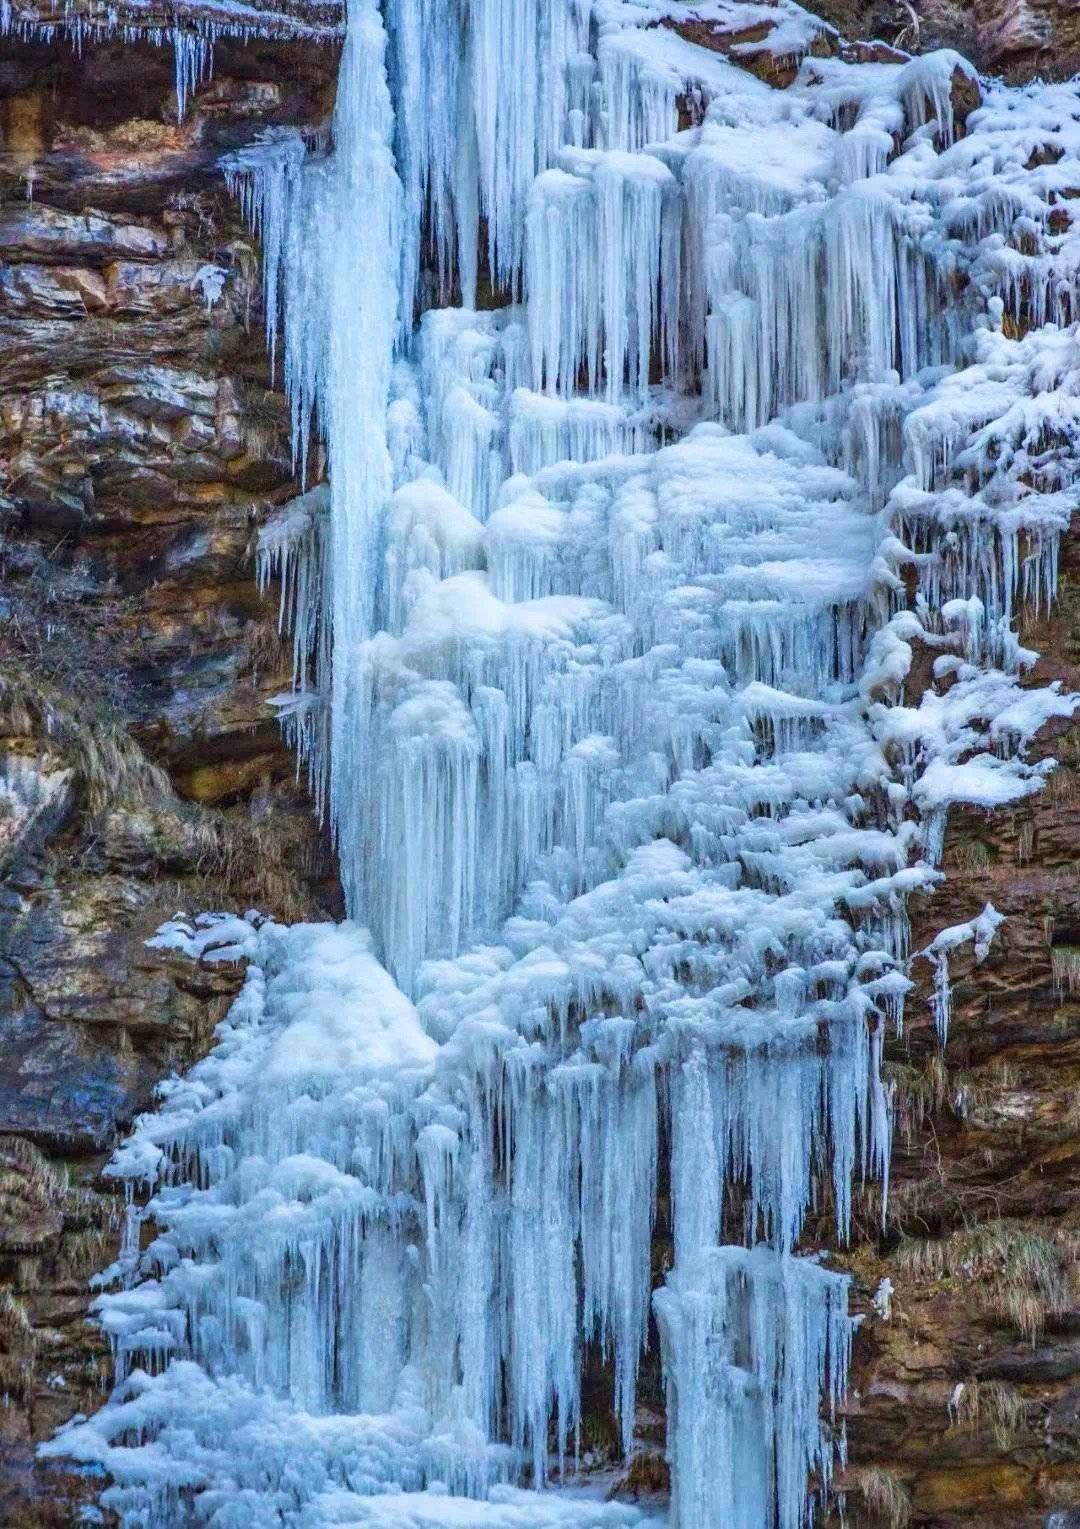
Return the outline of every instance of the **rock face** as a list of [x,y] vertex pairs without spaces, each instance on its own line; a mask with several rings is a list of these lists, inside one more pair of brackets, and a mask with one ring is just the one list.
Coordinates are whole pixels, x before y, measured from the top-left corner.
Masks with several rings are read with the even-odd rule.
[[[322,34],[217,42],[215,69],[178,125],[171,51],[147,44],[101,43],[78,55],[64,43],[5,41],[0,89],[0,987],[0,1521],[33,1525],[68,1522],[95,1483],[36,1468],[31,1447],[76,1410],[91,1411],[109,1381],[108,1345],[87,1320],[86,1278],[112,1256],[119,1210],[99,1172],[111,1143],[165,1075],[201,1054],[240,982],[234,969],[197,966],[147,949],[145,939],[175,909],[258,907],[282,918],[338,916],[335,870],[267,701],[288,686],[291,656],[277,636],[275,602],[258,594],[248,551],[259,518],[300,491],[288,455],[286,403],[271,384],[258,310],[257,253],[215,168],[218,157],[278,123],[319,125],[331,104],[336,63],[329,7]],[[848,1410],[848,1523],[1069,1527],[1080,1504],[1080,1292],[1077,1288],[1080,1046],[1080,727],[1044,740],[1062,766],[1042,793],[993,818],[953,814],[945,846],[946,885],[918,911],[912,950],[992,903],[1008,920],[981,966],[965,947],[952,962],[953,1008],[948,1048],[939,1053],[929,1006],[931,966],[917,961],[905,1037],[890,1048],[898,1127],[889,1211],[865,1195],[858,1244],[847,1256],[865,1313]],[[1064,0],[920,0],[831,0],[815,9],[845,32],[902,47],[960,43],[981,65],[1019,77],[1071,73],[1080,63],[1080,13]],[[1057,608],[1023,635],[1044,656],[1033,678],[1080,687],[1080,535],[1065,542]],[[664,1485],[664,1470],[645,1454],[634,1462],[626,1488],[646,1494]]]
[[239,985],[238,971],[199,967],[147,950],[144,941],[176,908],[255,907],[289,918],[339,915],[334,864],[266,700],[289,686],[291,655],[277,637],[275,600],[258,596],[248,545],[263,513],[298,491],[289,461],[285,401],[271,386],[255,287],[256,255],[215,165],[220,154],[280,122],[318,124],[333,97],[334,50],[287,40],[218,45],[215,76],[178,126],[171,49],[117,42],[83,50],[5,38],[0,70],[0,764],[0,1258],[0,1522],[67,1522],[66,1494],[79,1499],[93,1484],[38,1473],[30,1447],[76,1409],[92,1410],[109,1378],[107,1344],[86,1320],[88,1276],[114,1254],[118,1206],[98,1175],[108,1149],[163,1076],[200,1055]]
[[1069,79],[1080,66],[1080,13],[1070,0],[972,0],[966,4],[951,0],[833,0],[823,0],[811,7],[847,35],[878,39],[913,52],[941,46],[955,46],[980,68],[1018,83],[1032,78]]
[[[942,864],[948,879],[913,920],[912,949],[919,952],[943,926],[972,918],[990,901],[1005,917],[987,960],[976,966],[970,945],[951,960],[952,1016],[944,1052],[934,1032],[929,962],[916,960],[911,973],[921,984],[908,1003],[903,1042],[889,1048],[897,1121],[889,1211],[879,1232],[880,1207],[866,1200],[862,1242],[849,1259],[868,1315],[859,1338],[847,1426],[856,1503],[881,1504],[883,1483],[896,1492],[897,1512],[919,1524],[976,1526],[1064,1524],[1080,1498],[1080,1291],[1076,1279],[1080,1226],[1076,1181],[1080,1144],[1076,1106],[1078,1076],[1076,942],[1080,943],[1080,894],[1074,870],[1080,841],[1080,730],[1075,723],[1044,739],[1042,750],[1062,762],[1045,789],[1012,810],[986,814],[956,811],[950,818]],[[1058,601],[1050,619],[1025,625],[1026,640],[1043,655],[1031,679],[1059,678],[1072,690],[1080,683],[1080,538],[1075,529],[1063,543]],[[886,1278],[892,1287],[888,1321],[871,1303]],[[884,1509],[866,1522],[888,1522]]]

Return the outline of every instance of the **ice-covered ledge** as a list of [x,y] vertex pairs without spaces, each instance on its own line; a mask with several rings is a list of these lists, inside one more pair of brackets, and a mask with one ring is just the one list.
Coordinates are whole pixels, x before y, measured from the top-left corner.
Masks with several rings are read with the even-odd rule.
[[32,35],[50,35],[65,32],[78,36],[144,36],[153,41],[179,30],[189,29],[226,36],[250,35],[335,41],[343,35],[343,7],[332,0],[277,0],[273,4],[246,3],[242,0],[178,0],[168,4],[130,0],[118,4],[102,5],[96,0],[76,0],[69,4],[29,4],[5,1],[0,7],[0,31]]
[[63,36],[78,50],[88,42],[122,41],[172,47],[175,59],[177,118],[182,119],[192,93],[213,75],[213,45],[221,39],[267,39],[325,47],[339,46],[344,33],[343,8],[340,4],[287,0],[275,5],[248,4],[238,0],[183,0],[179,3],[131,3],[103,6],[95,0],[79,0],[67,5],[29,5],[0,0],[0,36],[13,34],[27,40],[51,41]]

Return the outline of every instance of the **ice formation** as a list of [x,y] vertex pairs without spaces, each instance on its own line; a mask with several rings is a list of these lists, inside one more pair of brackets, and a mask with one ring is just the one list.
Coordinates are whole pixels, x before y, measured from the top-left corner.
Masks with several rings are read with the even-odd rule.
[[943,1044],[947,1040],[949,1023],[951,1016],[951,989],[949,963],[949,955],[961,946],[969,943],[973,944],[975,962],[979,964],[986,960],[998,929],[1006,919],[988,902],[979,916],[964,923],[948,927],[938,932],[925,950],[917,953],[931,962],[934,974],[934,991],[931,1002],[939,1036]]
[[[858,1181],[887,1183],[891,1120],[880,1057],[910,985],[906,898],[933,885],[949,806],[992,809],[1038,789],[1049,766],[1024,757],[1037,731],[1077,699],[1032,683],[1016,620],[1054,598],[1058,542],[1076,505],[1080,384],[1070,187],[1080,184],[1080,92],[983,86],[983,105],[960,120],[954,87],[972,72],[950,52],[894,64],[804,56],[824,29],[790,0],[768,7],[707,0],[693,19],[736,36],[728,58],[678,32],[684,8],[667,0],[352,0],[330,135],[275,134],[225,165],[263,244],[268,340],[290,398],[298,474],[324,441],[329,471],[260,530],[259,579],[277,579],[296,681],[279,705],[336,836],[351,922],[283,928],[252,915],[173,920],[157,941],[201,960],[246,960],[247,980],[206,1061],[166,1085],[111,1167],[132,1191],[125,1243],[97,1301],[119,1376],[110,1404],[49,1445],[110,1473],[105,1499],[127,1525],[577,1526],[642,1524],[641,1510],[580,1494],[583,1365],[604,1363],[625,1451],[632,1451],[643,1352],[659,1341],[667,1395],[672,1529],[803,1529],[844,1448],[840,1416],[851,1336],[846,1281],[802,1245],[808,1211],[826,1211],[843,1242]],[[932,942],[942,1037],[948,1020],[948,951],[969,938],[984,956],[1001,917],[990,908]],[[738,67],[763,21],[774,57],[803,64],[785,91]],[[656,1232],[670,1237],[675,1262],[654,1291]],[[916,648],[932,654],[932,682],[912,693]]]

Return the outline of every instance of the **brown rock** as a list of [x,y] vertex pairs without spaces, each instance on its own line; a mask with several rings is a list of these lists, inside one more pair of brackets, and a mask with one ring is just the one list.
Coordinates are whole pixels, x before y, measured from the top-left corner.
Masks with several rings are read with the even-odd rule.
[[813,9],[847,35],[879,39],[898,48],[921,52],[944,46],[956,47],[985,72],[1003,74],[1017,82],[1034,78],[1065,79],[1073,75],[1080,64],[1080,13],[1070,0],[920,0],[909,6],[898,0],[818,0]]
[[913,1496],[916,1513],[935,1514],[991,1508],[1001,1515],[1030,1506],[1032,1501],[1032,1482],[1030,1473],[1016,1465],[972,1463],[949,1469],[927,1471],[916,1477],[913,1483]]
[[167,254],[167,242],[163,234],[151,228],[88,210],[82,213],[72,213],[34,203],[4,208],[0,213],[0,250],[6,259],[45,256],[57,259],[89,260],[121,257],[153,259]]

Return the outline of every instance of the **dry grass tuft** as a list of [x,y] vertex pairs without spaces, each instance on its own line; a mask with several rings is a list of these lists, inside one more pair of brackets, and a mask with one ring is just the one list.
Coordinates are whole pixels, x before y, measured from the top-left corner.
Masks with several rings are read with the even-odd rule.
[[0,1343],[7,1349],[33,1344],[33,1332],[29,1316],[24,1305],[7,1286],[0,1286]]
[[1026,1407],[1023,1397],[1016,1387],[1004,1381],[974,1379],[964,1383],[958,1390],[954,1404],[950,1409],[954,1426],[963,1431],[976,1433],[983,1429],[990,1429],[1000,1450],[1008,1450],[1014,1445],[1016,1435],[1024,1430],[1026,1422]]
[[886,1468],[878,1466],[855,1467],[845,1475],[850,1489],[857,1491],[859,1498],[858,1522],[866,1525],[885,1526],[889,1529],[907,1529],[912,1521],[913,1511],[911,1494],[900,1477]]
[[953,1111],[960,1119],[971,1120],[993,1111],[995,1106],[1001,1104],[1002,1098],[1021,1086],[1021,1075],[1015,1064],[1006,1058],[998,1058],[986,1069],[978,1072],[958,1071],[953,1077],[950,1095]]
[[108,714],[106,708],[61,692],[12,668],[0,676],[0,737],[31,737],[44,740],[71,765],[88,811],[95,814],[118,802],[147,804],[172,799],[172,789],[167,774],[149,760],[135,739]]
[[13,1402],[26,1406],[33,1393],[35,1374],[35,1359],[36,1341],[30,1319],[25,1307],[9,1287],[0,1287],[0,1400],[6,1404]]
[[1068,1229],[1055,1229],[1042,1236],[1025,1224],[998,1218],[960,1229],[944,1239],[904,1239],[896,1253],[898,1270],[912,1280],[927,1281],[951,1279],[973,1284],[987,1315],[1015,1329],[1034,1343],[1050,1318],[1070,1310],[1074,1299],[1074,1272],[1080,1252],[1080,1236]]
[[956,869],[962,872],[975,872],[984,870],[994,863],[996,856],[994,851],[982,841],[977,839],[957,844],[952,853],[951,858]]
[[63,1279],[75,1283],[83,1284],[93,1275],[109,1264],[114,1254],[116,1236],[112,1227],[103,1225],[66,1234],[62,1239],[57,1260],[58,1272]]
[[32,1198],[40,1203],[58,1207],[69,1192],[69,1180],[65,1170],[49,1161],[39,1148],[26,1138],[15,1136],[0,1136],[0,1197],[6,1194],[16,1194],[23,1199]]
[[940,1111],[949,1093],[949,1077],[944,1061],[939,1052],[933,1051],[921,1067],[909,1062],[887,1061],[882,1068],[883,1081],[893,1086],[893,1106],[896,1125],[909,1145],[915,1133],[921,1130],[932,1117]]
[[11,670],[0,676],[0,738],[28,739],[45,746],[73,770],[88,841],[101,863],[116,863],[151,872],[171,906],[244,910],[253,907],[279,920],[294,921],[310,914],[310,898],[303,881],[320,868],[309,863],[317,843],[306,819],[280,812],[258,822],[242,810],[226,811],[179,799],[166,772],[152,761],[104,705],[83,704],[69,695],[32,682],[27,676]]
[[0,1222],[17,1223],[29,1221],[44,1214],[59,1215],[65,1228],[77,1230],[89,1229],[104,1236],[114,1228],[117,1212],[113,1198],[72,1184],[64,1166],[50,1162],[32,1142],[18,1136],[0,1136]]
[[1062,943],[1051,945],[1051,967],[1056,994],[1059,1000],[1065,997],[1075,997],[1080,991],[1080,946]]
[[171,883],[161,882],[164,900],[172,907],[198,912],[208,909],[243,912],[253,908],[281,922],[295,922],[311,916],[311,899],[303,880],[307,876],[317,877],[322,869],[316,862],[318,846],[305,820],[277,815],[270,827],[238,812],[230,813],[201,809],[212,835],[192,874]]

